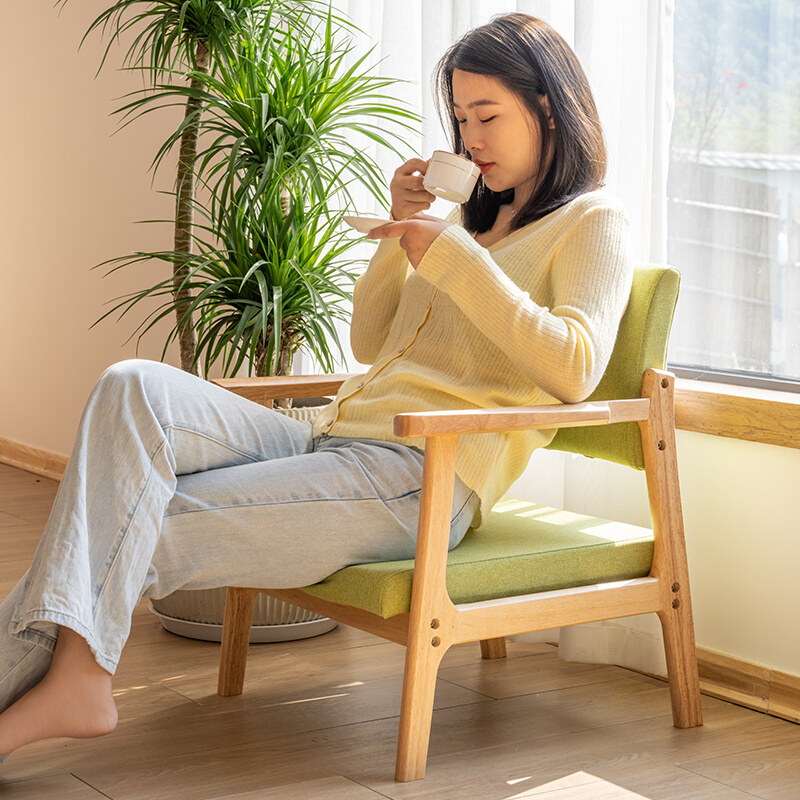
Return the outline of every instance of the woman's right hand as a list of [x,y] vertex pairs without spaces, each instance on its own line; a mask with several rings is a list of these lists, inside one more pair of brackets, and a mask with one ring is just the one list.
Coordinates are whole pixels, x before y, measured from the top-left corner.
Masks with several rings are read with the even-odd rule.
[[423,188],[423,178],[428,166],[428,161],[417,158],[412,158],[397,169],[390,183],[390,190],[392,202],[391,209],[392,215],[395,220],[403,220],[417,213],[427,211],[435,199],[434,195]]

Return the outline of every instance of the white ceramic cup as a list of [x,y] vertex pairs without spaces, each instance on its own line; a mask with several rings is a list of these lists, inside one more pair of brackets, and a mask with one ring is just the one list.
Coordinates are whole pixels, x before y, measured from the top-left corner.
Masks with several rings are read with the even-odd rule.
[[423,185],[425,189],[436,196],[455,203],[463,203],[467,201],[473,192],[480,170],[474,163],[463,157],[446,151],[436,150],[432,155],[423,179]]

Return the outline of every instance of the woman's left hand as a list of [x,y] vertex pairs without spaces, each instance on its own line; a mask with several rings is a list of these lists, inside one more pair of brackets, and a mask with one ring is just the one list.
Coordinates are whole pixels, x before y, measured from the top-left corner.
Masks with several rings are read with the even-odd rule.
[[422,214],[416,214],[406,219],[378,227],[369,232],[368,237],[373,239],[400,238],[399,244],[405,252],[413,268],[416,269],[430,246],[440,233],[452,224],[440,218]]

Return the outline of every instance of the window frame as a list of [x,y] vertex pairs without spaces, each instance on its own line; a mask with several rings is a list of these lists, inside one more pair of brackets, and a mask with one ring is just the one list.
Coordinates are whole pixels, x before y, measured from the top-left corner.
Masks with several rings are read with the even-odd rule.
[[723,384],[753,389],[760,389],[778,392],[800,393],[800,380],[750,372],[726,370],[712,368],[669,363],[667,369],[677,377],[692,381],[699,381]]

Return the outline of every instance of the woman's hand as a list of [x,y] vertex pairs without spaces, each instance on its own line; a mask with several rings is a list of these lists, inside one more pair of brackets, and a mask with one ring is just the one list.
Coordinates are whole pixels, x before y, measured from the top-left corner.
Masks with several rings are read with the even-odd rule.
[[391,209],[393,218],[398,221],[428,210],[435,199],[434,195],[426,191],[423,186],[423,178],[428,166],[428,162],[418,158],[413,158],[402,165],[397,169],[390,183],[390,190],[392,202]]
[[415,270],[430,246],[440,233],[452,224],[442,219],[422,214],[417,214],[409,218],[378,227],[369,232],[368,237],[373,239],[400,238],[399,244],[405,251],[412,266]]

